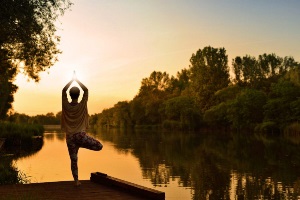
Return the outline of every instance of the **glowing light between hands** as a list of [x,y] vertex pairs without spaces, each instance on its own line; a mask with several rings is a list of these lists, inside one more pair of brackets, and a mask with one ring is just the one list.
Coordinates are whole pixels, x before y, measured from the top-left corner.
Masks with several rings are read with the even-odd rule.
[[75,70],[74,69],[73,76],[73,80],[76,80],[77,77],[76,76]]
[[[83,76],[85,75],[84,71],[77,72],[79,71],[77,70],[73,70],[72,78],[71,80],[73,80],[72,84],[71,84],[70,88],[74,86],[76,86],[80,88],[79,84],[75,81],[76,79],[79,80],[86,85],[87,85],[85,78],[87,76]],[[70,78],[67,78],[67,80],[71,81],[70,80]],[[69,77],[71,76],[67,76]]]
[[81,81],[81,82],[85,82],[86,81],[85,77],[86,73],[83,71],[78,72],[78,70],[73,70],[72,76],[70,80],[70,74],[66,73],[65,75],[64,82],[77,79]]

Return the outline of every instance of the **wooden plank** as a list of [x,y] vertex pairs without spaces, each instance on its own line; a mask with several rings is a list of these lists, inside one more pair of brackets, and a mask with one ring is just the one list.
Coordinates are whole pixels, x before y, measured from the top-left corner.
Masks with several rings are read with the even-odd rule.
[[124,191],[144,197],[148,199],[159,200],[164,200],[165,198],[165,193],[160,191],[145,187],[126,181],[109,176],[106,174],[99,172],[94,172],[96,173],[91,173],[91,177],[90,180],[96,183],[98,183],[110,186],[116,187],[123,190]]
[[20,184],[10,185],[0,185],[0,200],[12,200],[29,199],[58,200],[56,199],[63,200],[77,199],[84,200],[92,200],[96,199],[107,200],[145,200],[145,198],[139,197],[119,190],[115,188],[91,182],[90,180],[81,181],[82,185],[78,186],[74,186],[74,181],[47,182],[45,183]]

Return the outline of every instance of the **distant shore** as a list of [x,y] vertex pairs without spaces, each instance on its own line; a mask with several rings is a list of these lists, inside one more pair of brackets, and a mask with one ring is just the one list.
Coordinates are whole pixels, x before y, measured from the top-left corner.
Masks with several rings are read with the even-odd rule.
[[47,130],[60,130],[61,129],[61,125],[43,125],[44,129]]

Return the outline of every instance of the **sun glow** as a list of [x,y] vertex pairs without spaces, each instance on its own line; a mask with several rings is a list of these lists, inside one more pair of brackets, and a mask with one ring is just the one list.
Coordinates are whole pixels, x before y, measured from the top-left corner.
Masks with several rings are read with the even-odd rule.
[[[40,73],[40,82],[36,83],[21,74],[16,77],[15,83],[19,88],[15,95],[14,109],[18,112],[32,114],[44,114],[48,112],[58,112],[61,108],[61,90],[72,78],[73,73],[75,69],[77,78],[90,90],[89,107],[90,114],[101,112],[104,108],[110,108],[119,101],[132,100],[139,90],[142,79],[148,77],[154,71],[166,72],[171,75],[176,75],[177,72],[189,67],[191,55],[201,48],[211,46],[216,48],[224,47],[229,57],[229,67],[231,58],[248,54],[252,56],[273,52],[280,56],[293,56],[299,62],[300,46],[295,42],[300,40],[298,21],[299,14],[296,3],[274,3],[274,8],[280,9],[285,16],[284,20],[271,9],[267,3],[261,2],[256,4],[242,3],[225,3],[221,1],[217,4],[213,1],[185,1],[169,4],[158,1],[137,1],[133,4],[121,1],[85,1],[73,0],[74,4],[57,23],[58,28],[57,35],[61,37],[61,41],[58,47],[62,52],[58,57],[58,61],[55,65],[45,72]],[[274,26],[274,21],[278,22],[281,26]],[[257,10],[255,15],[248,10]],[[283,34],[282,29],[289,31]],[[244,23],[246,18],[249,23]],[[263,41],[258,43],[252,41]]]

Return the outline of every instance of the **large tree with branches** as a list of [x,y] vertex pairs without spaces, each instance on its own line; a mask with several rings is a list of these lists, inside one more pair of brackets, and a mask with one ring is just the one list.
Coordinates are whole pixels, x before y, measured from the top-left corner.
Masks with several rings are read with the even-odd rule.
[[55,34],[57,27],[55,26],[55,22],[59,16],[63,15],[66,9],[68,9],[71,5],[70,0],[2,0],[0,6],[0,89],[0,119],[5,117],[7,111],[11,108],[11,104],[13,101],[13,94],[17,91],[17,86],[13,84],[14,79],[18,73],[23,73],[31,79],[37,82],[39,81],[39,73],[51,67],[57,60],[57,55],[62,52],[57,47],[60,41],[60,37]]

